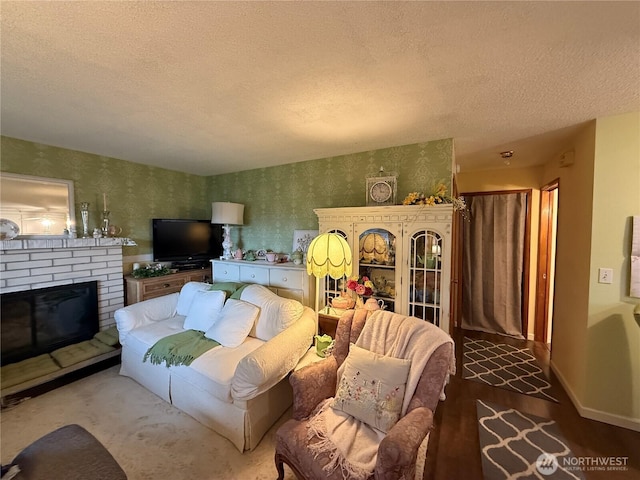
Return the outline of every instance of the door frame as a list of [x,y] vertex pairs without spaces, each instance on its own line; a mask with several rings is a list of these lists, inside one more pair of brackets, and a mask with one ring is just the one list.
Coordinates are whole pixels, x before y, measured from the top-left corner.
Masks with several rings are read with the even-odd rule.
[[552,255],[552,244],[553,238],[552,233],[554,228],[553,221],[554,216],[553,207],[553,197],[558,194],[559,184],[559,177],[540,188],[540,214],[538,244],[538,256],[536,280],[536,303],[535,316],[534,339],[536,341],[547,343],[548,316],[549,304],[552,300],[550,297],[550,290],[549,273],[551,269]]
[[[462,221],[462,215],[459,211],[454,211],[452,222],[452,228],[451,241],[452,249],[451,262],[450,301],[449,312],[450,310],[450,318],[449,333],[453,334],[454,328],[460,326],[462,306],[461,284],[462,280],[462,234],[463,228]],[[458,198],[459,196],[456,178],[454,176],[452,189],[454,198]]]

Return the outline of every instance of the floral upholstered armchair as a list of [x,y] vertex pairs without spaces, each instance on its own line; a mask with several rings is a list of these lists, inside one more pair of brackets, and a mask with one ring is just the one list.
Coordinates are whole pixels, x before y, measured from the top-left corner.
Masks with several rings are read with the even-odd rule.
[[284,463],[288,465],[299,479],[414,479],[418,449],[432,426],[434,411],[440,399],[444,399],[444,388],[450,374],[455,373],[454,345],[450,336],[431,324],[419,319],[381,310],[371,313],[364,309],[346,311],[338,322],[334,349],[331,355],[325,359],[294,372],[290,378],[294,393],[293,417],[277,430],[275,461],[280,480],[284,477]]

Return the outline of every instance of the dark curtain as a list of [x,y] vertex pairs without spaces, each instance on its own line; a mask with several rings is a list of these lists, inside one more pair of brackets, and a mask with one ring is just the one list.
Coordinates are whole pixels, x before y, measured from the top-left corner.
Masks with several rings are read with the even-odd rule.
[[462,328],[483,331],[522,338],[523,267],[527,194],[523,192],[489,195],[477,195],[465,197],[470,215],[470,222],[464,222],[463,247],[463,289]]

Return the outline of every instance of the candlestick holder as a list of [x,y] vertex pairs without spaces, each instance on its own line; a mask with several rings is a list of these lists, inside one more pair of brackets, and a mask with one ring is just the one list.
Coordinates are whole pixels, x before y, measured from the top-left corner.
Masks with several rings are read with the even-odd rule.
[[101,229],[103,237],[108,237],[109,235],[110,219],[109,220],[110,211],[106,210],[102,212],[102,225]]
[[83,238],[90,238],[88,221],[89,219],[89,210],[90,202],[81,202],[80,204],[81,216],[83,228]]

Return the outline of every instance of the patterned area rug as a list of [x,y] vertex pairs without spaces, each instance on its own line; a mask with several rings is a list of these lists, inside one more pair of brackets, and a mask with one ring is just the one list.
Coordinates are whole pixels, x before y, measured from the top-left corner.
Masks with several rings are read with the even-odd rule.
[[479,433],[482,456],[483,480],[494,480],[512,478],[543,479],[585,479],[583,473],[579,467],[578,462],[554,421],[526,414],[494,404],[477,400],[477,410]]
[[465,337],[463,345],[463,378],[475,381],[552,401],[557,403],[556,399],[550,394],[551,386],[545,377],[534,356],[526,349],[520,349],[510,345],[494,343],[485,340],[473,339]]

